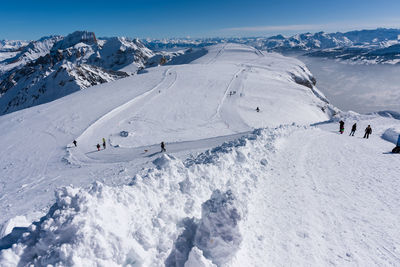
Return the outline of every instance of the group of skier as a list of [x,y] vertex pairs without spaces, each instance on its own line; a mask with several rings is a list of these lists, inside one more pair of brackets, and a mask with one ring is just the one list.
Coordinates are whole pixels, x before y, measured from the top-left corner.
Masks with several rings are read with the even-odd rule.
[[[364,138],[368,139],[370,134],[372,134],[372,129],[370,125],[368,125],[365,130]],[[342,119],[339,123],[339,131],[342,135],[344,132],[344,124],[345,124],[343,120]],[[352,126],[351,131],[349,135],[350,136],[354,136],[355,133],[357,129],[357,125],[355,122]]]
[[[162,140],[161,145],[161,152],[166,152],[165,144]],[[105,138],[102,138],[102,143],[103,149],[106,149],[106,142]],[[99,143],[96,146],[97,150],[100,151],[101,147]],[[76,148],[77,146],[77,142],[76,140],[72,140],[74,141],[71,143],[73,143]]]
[[[105,138],[102,138],[102,143],[103,149],[106,149],[106,142]],[[98,150],[99,152],[101,147],[99,143],[96,145],[96,147]]]
[[[372,134],[372,129],[370,125],[368,125],[365,130],[364,138],[368,139],[370,134]],[[340,134],[343,134],[344,132],[344,126],[345,124],[343,120],[340,120],[339,125],[339,130]],[[355,133],[357,129],[357,125],[355,122],[352,126],[349,136],[354,136]],[[398,140],[397,145],[393,150],[393,153],[400,153],[400,135]],[[161,147],[161,152],[166,152],[165,143],[162,141],[160,145]],[[106,142],[105,138],[102,138],[102,141],[103,149],[106,149]],[[96,146],[99,152],[101,147],[99,143]],[[77,141],[75,140],[74,139],[73,143],[76,148],[77,146]],[[257,107],[256,110],[258,112],[260,111],[259,107]]]

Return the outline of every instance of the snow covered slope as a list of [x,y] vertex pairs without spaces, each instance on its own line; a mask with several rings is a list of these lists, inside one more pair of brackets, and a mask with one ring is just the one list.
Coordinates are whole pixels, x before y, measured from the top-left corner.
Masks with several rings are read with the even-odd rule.
[[[366,116],[351,114],[345,117],[346,125],[357,121],[361,130],[367,123],[373,125],[374,133],[370,140],[338,135],[336,122],[321,124],[317,127],[302,126],[328,120],[336,112],[314,85],[315,81],[302,62],[271,53],[263,53],[246,45],[224,44],[206,48],[206,54],[193,61],[193,54],[183,54],[179,61],[191,63],[150,68],[137,75],[88,88],[43,105],[0,116],[0,144],[4,152],[0,156],[0,220],[2,237],[0,241],[0,266],[30,265],[93,266],[240,266],[325,265],[330,264],[345,265],[398,264],[398,228],[394,222],[400,218],[396,203],[400,157],[385,153],[394,146],[380,137],[388,128],[396,128],[397,120],[376,115]],[[95,145],[105,137],[107,148],[98,152]],[[166,140],[167,153],[160,153],[159,144]],[[76,148],[70,143],[75,139],[79,142]],[[120,135],[122,131],[129,133],[125,138]]]
[[[48,176],[49,168],[61,169],[61,172],[66,171],[65,164],[69,162],[79,166],[85,163],[129,161],[136,157],[138,152],[143,152],[142,146],[149,147],[162,141],[170,143],[203,139],[246,132],[255,128],[294,122],[306,124],[325,120],[330,117],[330,106],[314,94],[318,90],[314,87],[310,88],[296,83],[293,77],[306,81],[310,79],[310,74],[301,62],[275,54],[263,54],[253,48],[239,45],[219,45],[208,48],[208,53],[190,64],[167,66],[147,69],[146,72],[109,83],[91,87],[46,104],[0,117],[1,143],[10,149],[1,155],[2,168],[0,170],[0,177],[19,177],[18,185],[14,190],[23,185],[34,184]],[[100,153],[93,153],[95,146],[104,136],[110,148]],[[2,191],[11,196],[17,192],[5,186]],[[66,179],[66,176],[59,176],[58,171],[52,170],[55,179]],[[69,147],[74,138],[79,144],[77,148]],[[121,130],[129,133],[128,137],[120,137]],[[4,199],[1,204],[4,209],[9,204]],[[67,162],[59,162],[64,156]],[[259,114],[255,110],[257,105],[260,109]],[[24,197],[23,193],[17,197]]]

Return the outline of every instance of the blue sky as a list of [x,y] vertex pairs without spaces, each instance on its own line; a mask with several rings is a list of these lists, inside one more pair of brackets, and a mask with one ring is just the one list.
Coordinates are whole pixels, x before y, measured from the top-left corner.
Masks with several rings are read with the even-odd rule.
[[123,1],[118,0],[108,1],[62,1],[32,0],[6,1],[0,0],[0,39],[37,39],[43,36],[58,34],[65,35],[76,30],[85,30],[94,31],[97,36],[123,36],[145,38],[183,37],[244,36],[268,36],[279,33],[288,35],[300,32],[315,32],[323,30],[329,32],[368,28],[387,27],[395,27],[400,28],[400,0],[323,0],[283,0],[270,0],[260,1],[256,0],[202,1],[173,1],[145,0]]

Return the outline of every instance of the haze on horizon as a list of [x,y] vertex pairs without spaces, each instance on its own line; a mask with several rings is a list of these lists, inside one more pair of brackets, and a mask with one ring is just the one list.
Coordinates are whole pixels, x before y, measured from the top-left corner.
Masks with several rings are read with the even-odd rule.
[[270,36],[276,34],[290,35],[295,33],[324,31],[328,32],[345,31],[360,29],[371,29],[380,27],[395,28],[400,27],[400,20],[397,13],[400,8],[400,2],[395,0],[367,1],[357,0],[351,1],[339,0],[332,2],[313,0],[303,1],[289,0],[284,2],[275,0],[266,1],[252,0],[245,3],[237,0],[227,1],[192,1],[188,2],[180,0],[169,1],[153,0],[146,1],[136,0],[127,2],[118,0],[111,2],[102,0],[81,2],[76,0],[56,2],[47,0],[37,1],[22,0],[17,2],[9,1],[1,3],[0,14],[0,39],[15,39],[34,40],[44,36],[61,34],[65,35],[76,30],[85,30],[94,31],[97,36],[123,36],[145,38],[204,37]]

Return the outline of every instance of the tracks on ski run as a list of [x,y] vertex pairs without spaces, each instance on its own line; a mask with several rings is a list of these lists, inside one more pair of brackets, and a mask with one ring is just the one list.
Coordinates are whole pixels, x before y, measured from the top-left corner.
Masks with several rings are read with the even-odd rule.
[[[324,266],[328,265],[347,266],[400,266],[399,236],[396,219],[399,215],[398,204],[395,200],[400,193],[400,183],[394,174],[382,169],[385,165],[382,161],[388,161],[387,156],[381,152],[382,146],[375,146],[361,138],[342,136],[328,131],[312,128],[295,132],[278,144],[277,152],[269,165],[269,172],[262,181],[249,209],[249,225],[244,225],[252,234],[245,237],[244,242],[259,243],[258,249],[246,252],[257,258],[261,259],[273,266],[293,265],[306,266]],[[336,144],[343,144],[339,148]]]
[[[162,80],[155,86],[151,89],[137,96],[123,104],[113,109],[102,116],[91,124],[76,140],[80,143],[87,142],[97,130],[98,128],[107,127],[107,125],[113,125],[108,122],[111,121],[121,121],[115,118],[119,116],[126,117],[121,113],[126,113],[131,112],[128,114],[135,114],[136,105],[144,101],[148,98],[154,97],[154,95],[158,95],[158,91],[169,88],[173,86],[177,79],[177,73],[172,71],[174,67],[172,67],[165,70]],[[164,86],[165,84],[165,88],[161,88]]]

